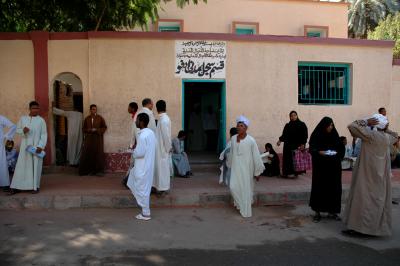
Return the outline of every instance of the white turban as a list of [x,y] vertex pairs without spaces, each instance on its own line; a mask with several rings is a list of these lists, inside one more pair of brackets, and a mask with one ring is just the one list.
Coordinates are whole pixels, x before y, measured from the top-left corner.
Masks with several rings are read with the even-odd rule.
[[378,120],[379,122],[380,123],[374,126],[379,129],[384,129],[387,125],[389,122],[386,116],[385,116],[381,114],[375,114],[371,117]]
[[248,127],[250,123],[250,122],[245,116],[241,115],[236,118],[236,123],[242,123],[246,125]]

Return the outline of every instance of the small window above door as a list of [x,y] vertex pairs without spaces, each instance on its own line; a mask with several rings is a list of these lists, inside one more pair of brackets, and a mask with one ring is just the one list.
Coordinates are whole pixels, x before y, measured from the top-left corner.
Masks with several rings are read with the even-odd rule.
[[183,32],[183,20],[167,19],[160,19],[156,22],[155,27],[155,31],[162,32]]
[[239,35],[254,35],[259,34],[259,23],[257,22],[233,22],[232,25],[232,33]]
[[305,25],[304,28],[304,36],[309,37],[324,38],[328,38],[329,31],[329,27],[327,26],[317,26]]

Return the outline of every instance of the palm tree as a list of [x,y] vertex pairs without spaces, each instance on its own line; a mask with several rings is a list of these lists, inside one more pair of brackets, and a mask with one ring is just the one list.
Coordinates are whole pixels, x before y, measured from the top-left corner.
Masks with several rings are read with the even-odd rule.
[[348,20],[348,25],[350,36],[358,38],[367,38],[368,31],[373,30],[378,24],[380,20],[385,19],[387,15],[392,14],[400,10],[400,5],[399,0],[350,0],[351,5],[349,9]]

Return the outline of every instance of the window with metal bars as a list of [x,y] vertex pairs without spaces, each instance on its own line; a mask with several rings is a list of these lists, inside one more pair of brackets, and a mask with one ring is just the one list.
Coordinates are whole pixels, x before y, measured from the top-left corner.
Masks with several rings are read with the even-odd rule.
[[298,104],[309,104],[313,105],[324,104],[336,104],[341,105],[349,104],[350,86],[350,64],[318,63],[312,63],[300,62],[298,65]]

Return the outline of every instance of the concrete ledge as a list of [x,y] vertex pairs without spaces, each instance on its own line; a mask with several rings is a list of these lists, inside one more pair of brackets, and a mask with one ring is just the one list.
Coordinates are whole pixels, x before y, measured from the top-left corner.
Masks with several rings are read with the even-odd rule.
[[54,209],[61,209],[59,210],[65,209],[76,208],[80,208],[82,203],[82,197],[80,196],[55,196],[53,200],[53,203]]
[[[0,197],[0,210],[8,210],[12,209],[19,210],[27,209],[31,210],[46,209],[50,209],[61,210],[79,208],[133,208],[138,206],[132,195],[115,195],[111,194],[81,195],[42,195],[38,194],[34,195],[27,193],[22,193],[17,195]],[[212,193],[174,193],[161,198],[151,196],[151,208],[168,208],[191,207],[228,207],[233,205],[233,201],[231,195],[227,192],[216,192]],[[254,206],[280,205],[289,204],[307,203],[311,193],[307,191],[292,191],[290,192],[259,192],[254,194]],[[392,191],[393,198],[400,199],[400,186],[395,186]],[[342,200],[344,203],[348,193],[348,188],[344,188]]]
[[[42,188],[39,194],[32,194],[28,191],[9,196],[4,193],[0,192],[0,210],[49,209],[60,210],[82,208],[136,208],[137,204],[130,191],[120,184],[123,174],[112,173],[101,177],[91,176],[78,176],[76,168],[60,167],[46,168],[47,173],[42,177]],[[224,207],[232,208],[233,201],[228,188],[218,184],[218,165],[205,165],[194,165],[193,170],[195,174],[193,178],[175,178],[171,180],[171,191],[162,197],[151,196],[151,208],[172,208],[199,207],[203,208]],[[312,174],[308,173],[295,179],[288,179],[272,177],[266,177],[255,183],[254,206],[279,205],[291,205],[301,203],[308,203],[311,189]],[[392,169],[392,197],[400,200],[400,169]],[[352,173],[345,170],[342,174],[343,189],[342,202],[346,200],[350,186]]]

